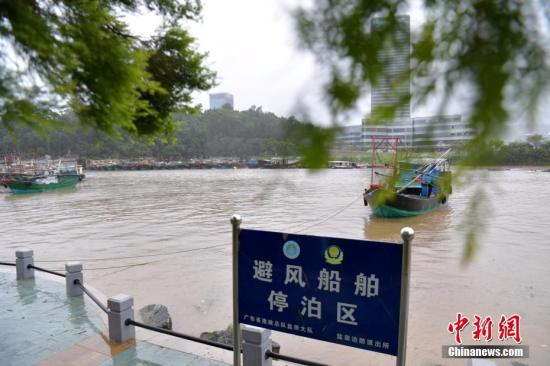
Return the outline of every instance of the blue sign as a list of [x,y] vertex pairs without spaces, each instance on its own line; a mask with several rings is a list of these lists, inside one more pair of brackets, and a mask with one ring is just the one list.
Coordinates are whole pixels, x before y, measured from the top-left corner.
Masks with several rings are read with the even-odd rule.
[[288,234],[242,229],[240,233],[239,266],[239,321],[243,323],[325,341],[397,356],[399,325],[402,245],[390,243]]

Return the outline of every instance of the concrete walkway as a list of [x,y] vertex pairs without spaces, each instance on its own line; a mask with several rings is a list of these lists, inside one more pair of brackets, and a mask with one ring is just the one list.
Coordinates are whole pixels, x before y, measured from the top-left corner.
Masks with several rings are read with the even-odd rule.
[[134,341],[115,345],[109,343],[107,329],[99,315],[99,309],[84,297],[66,298],[64,284],[38,275],[35,280],[16,281],[15,268],[1,267],[0,274],[0,362],[3,366],[48,365],[186,365],[199,366],[223,366],[227,364],[166,348],[143,341]]

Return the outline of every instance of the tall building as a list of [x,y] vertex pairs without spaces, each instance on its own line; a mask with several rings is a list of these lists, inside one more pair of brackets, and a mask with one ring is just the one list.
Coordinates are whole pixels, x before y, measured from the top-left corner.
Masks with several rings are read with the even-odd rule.
[[[400,105],[395,111],[394,120],[408,119],[411,117],[410,104],[411,87],[410,86],[410,49],[411,45],[410,36],[410,17],[407,15],[397,16],[397,28],[388,41],[382,48],[379,55],[382,66],[381,74],[372,89],[371,100],[371,109],[374,115],[379,111],[393,105]],[[371,33],[383,32],[388,20],[385,18],[380,17],[372,19],[371,26]]]
[[[426,117],[411,117],[410,99],[411,95],[410,64],[410,16],[397,16],[397,30],[390,39],[388,43],[384,44],[380,52],[382,67],[381,74],[377,83],[372,87],[371,102],[371,112],[375,115],[379,112],[393,106],[397,105],[393,119],[383,119],[377,124],[370,123],[371,117],[364,118],[361,126],[348,126],[337,136],[336,146],[340,148],[347,147],[358,149],[371,149],[373,137],[385,136],[399,138],[401,147],[422,149],[445,148],[453,146],[458,146],[470,140],[474,134],[467,121],[462,120],[461,115],[441,115]],[[371,32],[386,32],[387,18],[373,18],[371,25]]]
[[210,109],[216,109],[227,108],[233,110],[234,108],[234,98],[232,94],[228,93],[213,93],[215,94],[210,94],[209,97]]

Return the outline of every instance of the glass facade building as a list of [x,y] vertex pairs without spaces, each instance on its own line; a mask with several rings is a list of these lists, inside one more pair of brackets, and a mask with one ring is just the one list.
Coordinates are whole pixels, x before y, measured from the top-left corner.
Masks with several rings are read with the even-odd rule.
[[446,148],[459,145],[468,141],[472,138],[473,133],[467,122],[462,120],[461,115],[440,115],[442,116],[421,117],[397,120],[390,124],[378,125],[367,124],[365,120],[363,125],[357,126],[347,126],[337,138],[336,145],[339,147],[352,147],[359,150],[370,149],[372,145],[372,137],[388,136],[400,139],[400,147],[407,148],[427,149],[432,148]]
[[361,137],[364,148],[370,148],[373,136],[385,136],[398,137],[401,141],[400,146],[407,148],[446,148],[459,145],[470,140],[473,135],[472,131],[466,121],[462,120],[461,115],[440,115],[442,116],[419,117],[403,120],[393,122],[395,123],[379,126],[364,124],[362,130]]
[[[371,101],[371,108],[373,115],[392,106],[397,106],[393,117],[397,120],[402,119],[407,119],[411,117],[410,106],[410,97],[411,93],[410,80],[410,16],[403,15],[397,17],[397,29],[387,41],[379,52],[379,59],[382,64],[381,74],[376,83],[372,88]],[[388,18],[374,18],[371,23],[371,33],[383,32]]]

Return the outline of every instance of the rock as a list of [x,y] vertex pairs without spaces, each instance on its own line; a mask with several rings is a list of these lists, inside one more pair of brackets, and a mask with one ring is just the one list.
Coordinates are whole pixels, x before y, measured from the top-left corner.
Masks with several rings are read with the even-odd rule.
[[157,304],[150,304],[140,309],[139,313],[143,322],[148,325],[158,327],[165,329],[172,330],[172,320],[169,314],[167,307],[163,305]]
[[232,325],[230,325],[224,330],[217,331],[211,332],[205,332],[201,333],[200,338],[220,343],[228,345],[232,345],[233,343],[233,339],[232,335],[233,329]]
[[[231,324],[224,330],[217,331],[211,332],[205,332],[201,333],[200,338],[228,345],[233,345],[233,328]],[[272,352],[276,353],[280,353],[281,346],[278,342],[272,341]]]

